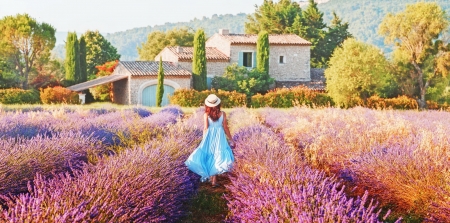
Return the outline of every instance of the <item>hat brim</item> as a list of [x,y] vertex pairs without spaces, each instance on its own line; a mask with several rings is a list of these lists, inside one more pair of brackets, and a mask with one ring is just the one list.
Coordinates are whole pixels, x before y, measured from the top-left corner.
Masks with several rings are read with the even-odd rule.
[[209,107],[215,107],[220,104],[221,101],[220,98],[217,98],[217,101],[215,103],[211,103],[206,100],[205,101],[205,105],[207,105]]

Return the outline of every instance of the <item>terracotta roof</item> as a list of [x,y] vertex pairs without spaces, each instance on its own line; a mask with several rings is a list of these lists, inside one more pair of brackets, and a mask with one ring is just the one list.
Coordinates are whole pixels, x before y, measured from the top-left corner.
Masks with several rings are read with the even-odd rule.
[[[312,44],[308,41],[294,34],[270,34],[269,37],[269,44],[278,45],[310,45]],[[259,35],[253,34],[232,34],[224,35],[216,34],[221,36],[227,40],[232,44],[256,44],[258,36]]]
[[84,90],[100,85],[109,83],[123,79],[127,78],[129,76],[125,75],[109,75],[111,76],[106,76],[102,77],[92,80],[78,84],[69,87],[67,88],[73,91],[80,91]]
[[[118,66],[123,65],[123,67],[129,71],[132,76],[157,76],[159,68],[159,61],[120,61]],[[192,74],[188,71],[182,68],[182,67],[171,62],[163,61],[164,75],[167,76],[183,76],[190,77]]]
[[[130,72],[131,76],[157,76],[159,68],[159,61],[120,61],[118,67],[121,66]],[[127,78],[129,76],[126,74],[119,74],[113,73],[112,75],[99,78],[78,84],[69,87],[67,88],[73,91],[80,91],[88,89],[96,86],[113,82],[123,79]],[[165,76],[181,76],[190,77],[192,74],[188,71],[184,69],[180,66],[175,65],[171,62],[163,61],[163,65],[164,71]],[[117,70],[121,68],[116,68]]]
[[[178,50],[178,46],[168,46],[170,47],[166,47],[177,56],[179,61],[192,61],[193,57],[193,47],[179,47],[183,50],[179,54]],[[214,47],[205,47],[207,61],[217,61],[228,62],[230,58],[228,57],[216,48]]]

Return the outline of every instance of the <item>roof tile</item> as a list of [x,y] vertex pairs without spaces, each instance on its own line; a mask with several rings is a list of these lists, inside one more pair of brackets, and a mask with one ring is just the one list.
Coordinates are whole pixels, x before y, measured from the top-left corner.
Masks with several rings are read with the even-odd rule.
[[[132,76],[157,76],[159,69],[159,61],[119,61],[119,66],[120,64],[131,73]],[[192,75],[190,72],[184,69],[180,66],[168,61],[163,61],[164,76],[184,76],[188,77]]]
[[[193,47],[179,47],[182,49],[182,53],[177,51],[178,46],[168,46],[170,47],[166,47],[177,56],[179,61],[192,61],[193,57],[193,53],[194,51]],[[214,47],[205,47],[207,61],[219,61],[228,62],[230,58],[216,48]]]
[[[308,41],[294,34],[270,34],[269,37],[269,44],[280,45],[310,45],[312,44]],[[224,35],[216,34],[221,36],[231,42],[231,44],[255,44],[257,43],[258,35],[254,34],[232,34]]]

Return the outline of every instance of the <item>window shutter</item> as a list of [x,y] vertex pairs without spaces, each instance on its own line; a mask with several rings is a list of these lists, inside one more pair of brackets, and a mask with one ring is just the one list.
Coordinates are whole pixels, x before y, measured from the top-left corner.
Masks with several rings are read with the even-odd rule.
[[239,52],[238,62],[238,66],[243,66],[243,52]]
[[255,67],[256,69],[257,57],[256,52],[253,52],[253,65],[252,63],[254,69]]

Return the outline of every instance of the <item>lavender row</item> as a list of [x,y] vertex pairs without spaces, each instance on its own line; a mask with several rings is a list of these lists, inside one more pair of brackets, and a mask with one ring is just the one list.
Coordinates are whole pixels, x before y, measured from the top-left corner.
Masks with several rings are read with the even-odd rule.
[[[368,194],[351,200],[344,194],[344,188],[339,181],[332,177],[326,177],[323,172],[311,169],[304,163],[298,150],[294,150],[285,144],[282,136],[261,125],[256,125],[243,127],[235,133],[234,138],[236,145],[235,153],[237,162],[234,173],[231,177],[232,184],[226,187],[231,191],[227,197],[230,213],[228,221],[233,222],[379,222],[379,218],[385,219],[389,214],[381,215],[374,200],[368,200]],[[238,117],[237,113],[234,117]]]
[[60,175],[52,179],[46,179],[38,175],[35,180],[35,186],[30,189],[30,193],[8,201],[8,210],[3,210],[1,219],[10,222],[22,222],[26,219],[33,219],[28,222],[46,222],[50,221],[63,222],[175,222],[185,215],[187,210],[184,206],[195,193],[199,178],[184,167],[184,161],[201,139],[201,130],[181,123],[176,123],[168,128],[164,140],[155,139],[143,146],[133,148],[107,159],[103,159],[96,165],[86,166],[83,170],[68,174]]
[[[450,164],[450,136],[446,133],[450,132],[450,113],[435,111],[379,111],[362,108],[356,108],[344,110],[334,108],[318,109],[297,108],[287,112],[280,112],[276,115],[267,109],[260,111],[262,118],[267,125],[283,134],[285,141],[291,143],[294,149],[303,150],[308,163],[317,168],[336,174],[349,183],[360,188],[367,188],[371,194],[375,196],[384,204],[394,204],[394,211],[398,214],[413,213],[421,218],[433,221],[444,222],[450,221],[449,215],[445,215],[450,209],[450,201],[447,196],[450,192],[449,188],[444,185],[449,185],[450,173],[447,168]],[[362,194],[365,192],[357,189],[356,193]]]
[[80,169],[86,162],[95,162],[98,156],[101,156],[107,152],[107,148],[98,143],[94,138],[86,137],[79,133],[68,132],[57,134],[51,138],[45,137],[36,137],[29,139],[0,139],[0,195],[17,194],[27,191],[27,183],[33,179],[37,172],[46,177],[50,176],[55,173],[59,173],[69,171],[72,169]]

